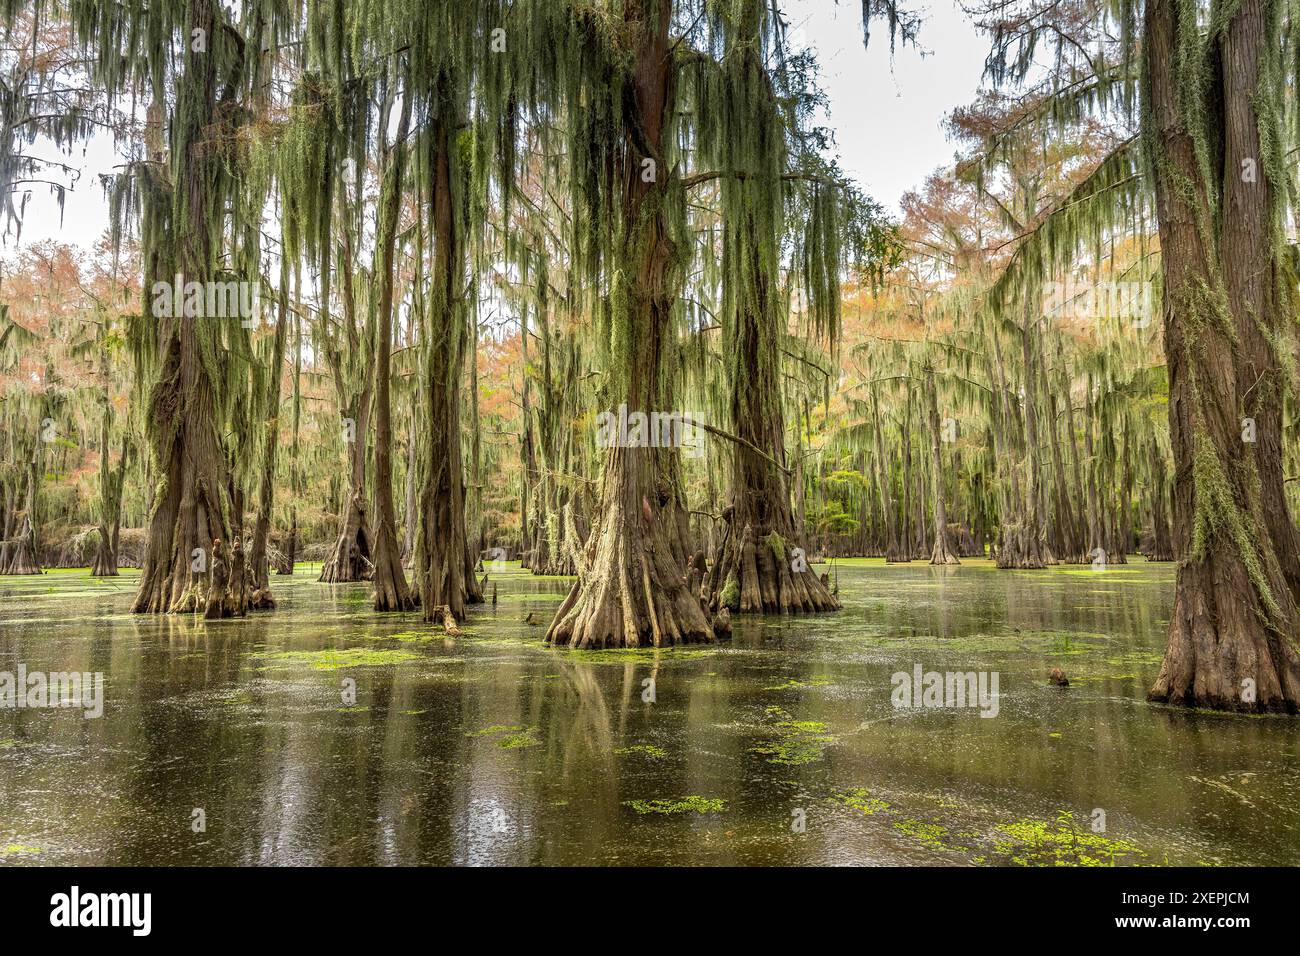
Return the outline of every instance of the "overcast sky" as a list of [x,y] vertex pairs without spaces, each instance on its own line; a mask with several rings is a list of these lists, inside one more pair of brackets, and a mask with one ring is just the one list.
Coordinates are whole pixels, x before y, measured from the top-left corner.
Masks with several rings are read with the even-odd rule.
[[[841,166],[872,196],[895,213],[902,193],[919,185],[932,170],[951,163],[954,150],[943,134],[942,121],[956,107],[971,102],[978,86],[988,45],[951,0],[937,0],[927,8],[920,39],[927,56],[913,49],[898,49],[891,60],[885,23],[874,24],[871,49],[862,48],[859,0],[787,0],[782,4],[797,43],[810,45],[817,51],[830,113],[827,124],[835,130]],[[84,170],[80,180],[66,198],[62,227],[56,202],[42,187],[33,194],[23,218],[22,243],[51,238],[90,247],[107,226],[107,208],[96,176],[118,162],[107,137],[98,137],[75,152],[69,163]],[[13,235],[6,238],[0,256],[14,251]]]
[[787,0],[783,5],[790,23],[817,52],[822,72],[822,85],[829,98],[829,126],[835,130],[841,165],[869,194],[894,212],[903,193],[920,185],[929,172],[952,163],[954,149],[941,128],[945,118],[954,108],[971,103],[978,88],[989,43],[988,38],[978,33],[952,0],[937,0],[926,8],[920,40],[925,56],[913,49],[897,49],[891,61],[886,23],[873,23],[870,49],[863,49],[859,0]]

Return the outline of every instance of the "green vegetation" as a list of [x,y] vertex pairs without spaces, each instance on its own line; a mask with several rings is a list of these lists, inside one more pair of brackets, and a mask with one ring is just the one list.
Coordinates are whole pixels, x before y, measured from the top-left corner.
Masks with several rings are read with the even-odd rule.
[[[255,767],[263,812],[358,789],[365,822],[340,825],[333,863],[418,835],[476,861],[501,849],[459,817],[490,804],[553,839],[552,807],[615,821],[565,833],[568,845],[610,845],[627,815],[731,815],[708,850],[779,857],[770,830],[810,807],[900,857],[994,864],[1101,867],[1166,861],[1165,833],[1180,861],[1232,855],[1169,816],[1189,814],[1249,857],[1294,831],[1293,794],[1273,779],[1260,795],[1234,775],[1293,771],[1288,725],[1300,708],[1300,3],[1263,0],[968,0],[959,12],[988,43],[982,76],[937,122],[948,144],[902,193],[878,197],[881,155],[843,152],[888,139],[873,89],[846,105],[823,74],[923,49],[925,17],[893,0],[796,8],[783,0],[3,0],[0,15],[0,655],[106,677],[107,720],[70,730],[74,708],[0,713],[0,778],[22,823],[0,856],[102,862],[104,839],[48,846],[36,815],[97,831],[91,810],[144,844],[167,813],[131,801],[220,798],[223,775]],[[994,677],[998,707],[901,707],[888,688],[911,672]],[[1084,779],[1120,793],[1156,754],[1174,792],[1116,810],[1124,835],[1083,817]],[[312,829],[283,818],[275,840],[229,821],[255,815],[249,788],[229,787],[225,858],[259,862]],[[833,13],[861,18],[850,57],[800,21]],[[1259,758],[1244,771],[1217,763],[1240,751]],[[628,798],[690,789],[728,797]],[[519,841],[520,860],[553,862]]]
[[686,813],[712,814],[725,812],[727,808],[724,800],[691,795],[680,799],[626,800],[624,804],[639,814],[657,814],[668,815]]

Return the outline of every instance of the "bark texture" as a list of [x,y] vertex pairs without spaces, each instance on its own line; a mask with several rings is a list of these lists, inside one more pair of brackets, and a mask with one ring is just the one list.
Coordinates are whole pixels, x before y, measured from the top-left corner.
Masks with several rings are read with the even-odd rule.
[[465,358],[467,327],[464,312],[467,291],[461,240],[466,210],[459,207],[455,197],[464,195],[461,183],[453,190],[454,177],[459,177],[456,130],[458,125],[450,98],[439,96],[438,114],[432,121],[429,175],[433,184],[432,209],[434,252],[431,293],[425,333],[429,338],[423,357],[425,420],[427,432],[419,506],[420,528],[415,565],[425,620],[446,622],[446,618],[464,619],[466,605],[483,602],[481,587],[473,572],[478,556],[471,553],[466,527],[466,503],[461,445],[461,374]]
[[[682,500],[675,449],[610,447],[606,455],[599,512],[573,588],[559,608],[546,636],[549,643],[580,648],[656,646],[715,639],[698,595],[690,593],[686,584],[689,520]],[[630,410],[648,414],[673,408],[665,364],[673,343],[672,309],[684,253],[668,235],[664,203],[681,200],[680,183],[664,158],[664,132],[672,107],[671,4],[624,0],[624,27],[633,52],[624,109],[626,155],[624,159],[621,228],[616,253],[622,286],[618,291],[621,369],[617,394]],[[642,176],[643,159],[652,160],[656,175]]]
[[[1257,359],[1241,326],[1262,317],[1230,312],[1230,302],[1244,293],[1225,282],[1215,246],[1210,191],[1213,187],[1182,112],[1177,67],[1190,44],[1179,44],[1179,31],[1189,29],[1181,0],[1149,0],[1146,7],[1144,78],[1149,100],[1147,143],[1155,180],[1165,290],[1163,316],[1170,383],[1170,431],[1175,467],[1174,524],[1175,550],[1180,562],[1166,654],[1150,699],[1174,704],[1251,711],[1295,711],[1300,700],[1300,657],[1295,649],[1297,606],[1271,534],[1275,529],[1271,509],[1285,508],[1284,499],[1272,500],[1271,482],[1257,462],[1261,452],[1242,453],[1242,400],[1251,385],[1244,376]],[[1269,45],[1265,2],[1243,0],[1226,28],[1220,47],[1225,126],[1226,203],[1224,248],[1239,269],[1252,237],[1262,226],[1227,225],[1236,216],[1246,216],[1268,197],[1239,190],[1234,183],[1242,159],[1258,148],[1258,122],[1252,101],[1259,86],[1260,58]]]
[[[151,390],[149,414],[155,473],[159,476],[139,584],[131,611],[140,613],[204,611],[211,616],[222,616],[225,595],[213,589],[214,575],[206,570],[217,565],[216,543],[229,540],[229,475],[218,429],[214,385],[204,358],[201,323],[211,320],[183,315],[158,318],[159,375]],[[183,281],[210,281],[217,240],[210,225],[210,193],[219,175],[220,154],[205,138],[216,107],[217,58],[186,48],[184,74],[178,85],[173,137],[182,154],[174,164],[180,175],[172,187],[172,225],[177,235],[178,271]],[[188,28],[215,35],[217,20],[212,0],[197,0],[189,5]]]

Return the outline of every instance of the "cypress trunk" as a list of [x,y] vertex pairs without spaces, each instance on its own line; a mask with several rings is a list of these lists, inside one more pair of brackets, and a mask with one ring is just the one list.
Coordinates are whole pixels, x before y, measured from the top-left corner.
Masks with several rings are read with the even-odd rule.
[[925,383],[931,440],[931,453],[934,490],[934,512],[935,536],[930,558],[931,565],[956,565],[960,563],[948,529],[944,493],[941,448],[941,428],[937,400],[937,385],[933,367],[926,366]]
[[[397,539],[395,510],[392,491],[392,439],[390,385],[395,274],[394,257],[407,150],[406,140],[409,129],[413,97],[408,86],[402,97],[402,106],[394,141],[390,145],[386,128],[381,129],[381,193],[378,214],[373,276],[378,291],[372,290],[370,306],[376,313],[372,324],[375,329],[375,427],[374,460],[376,520],[373,556],[374,607],[376,611],[404,611],[414,609],[416,601],[407,586]],[[392,102],[385,96],[385,107],[380,113],[386,127]]]
[[287,338],[289,269],[287,256],[282,253],[277,308],[277,320],[271,352],[271,371],[265,398],[264,442],[261,466],[258,509],[249,557],[249,565],[251,580],[250,607],[257,609],[274,608],[276,603],[270,589],[268,552],[270,528],[274,502],[274,480],[279,439],[280,396],[282,377],[282,369]]
[[[658,646],[715,639],[699,598],[686,587],[687,517],[681,494],[675,448],[611,447],[606,454],[599,511],[572,590],[559,608],[546,636],[549,643],[580,648]],[[672,409],[665,365],[673,333],[672,308],[679,291],[668,278],[679,273],[684,252],[670,239],[664,207],[669,201],[681,201],[681,185],[664,156],[664,130],[671,110],[673,61],[669,40],[672,4],[624,0],[624,23],[635,39],[624,101],[624,158],[621,230],[616,249],[618,288],[614,305],[620,336],[617,352],[621,379],[615,397],[623,400],[630,413]]]
[[423,387],[428,443],[424,456],[420,503],[420,533],[415,564],[425,619],[445,622],[448,614],[457,622],[463,618],[467,604],[482,602],[482,593],[474,573],[477,556],[471,554],[466,531],[464,482],[461,445],[461,379],[464,363],[466,333],[462,235],[464,210],[458,206],[454,178],[457,174],[457,126],[448,97],[439,94],[430,132],[429,171],[432,187],[432,217],[434,241],[434,259],[423,368]]
[[[186,612],[203,609],[207,617],[223,617],[229,613],[224,591],[214,572],[229,534],[227,494],[229,479],[218,428],[214,387],[206,364],[203,323],[214,320],[186,315],[158,317],[159,376],[151,391],[149,415],[155,470],[161,480],[149,526],[139,585],[132,607],[134,613]],[[217,57],[186,47],[184,72],[177,81],[172,140],[176,145],[172,207],[181,282],[210,282],[218,235],[213,234],[211,191],[219,176],[220,155],[203,137],[215,121]],[[215,0],[194,0],[188,7],[186,36],[200,30],[209,38],[217,36]],[[203,581],[209,563],[214,571]]]
[[[1209,182],[1187,120],[1183,116],[1177,66],[1196,44],[1180,32],[1196,28],[1182,10],[1182,0],[1148,0],[1145,11],[1144,79],[1149,98],[1145,143],[1155,181],[1164,286],[1163,319],[1170,385],[1169,416],[1175,470],[1174,529],[1179,568],[1165,659],[1149,698],[1174,704],[1252,711],[1295,711],[1300,700],[1300,657],[1295,648],[1297,609],[1273,540],[1265,495],[1272,493],[1253,456],[1242,452],[1242,401],[1252,383],[1242,379],[1252,357],[1240,358],[1234,341],[1242,324],[1258,316],[1232,316],[1214,244]],[[1227,158],[1245,156],[1257,124],[1252,99],[1259,84],[1259,63],[1268,45],[1264,2],[1244,0],[1226,28],[1223,50]],[[1229,210],[1250,204],[1231,183],[1241,168],[1239,162],[1227,171]]]

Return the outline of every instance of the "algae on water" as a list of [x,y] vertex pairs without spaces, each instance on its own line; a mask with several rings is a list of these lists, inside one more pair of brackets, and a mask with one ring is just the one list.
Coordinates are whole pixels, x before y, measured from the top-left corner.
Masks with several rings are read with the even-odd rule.
[[639,814],[658,814],[669,815],[689,812],[694,813],[720,813],[726,811],[726,800],[693,795],[678,799],[632,800],[624,801],[624,805],[629,807]]

